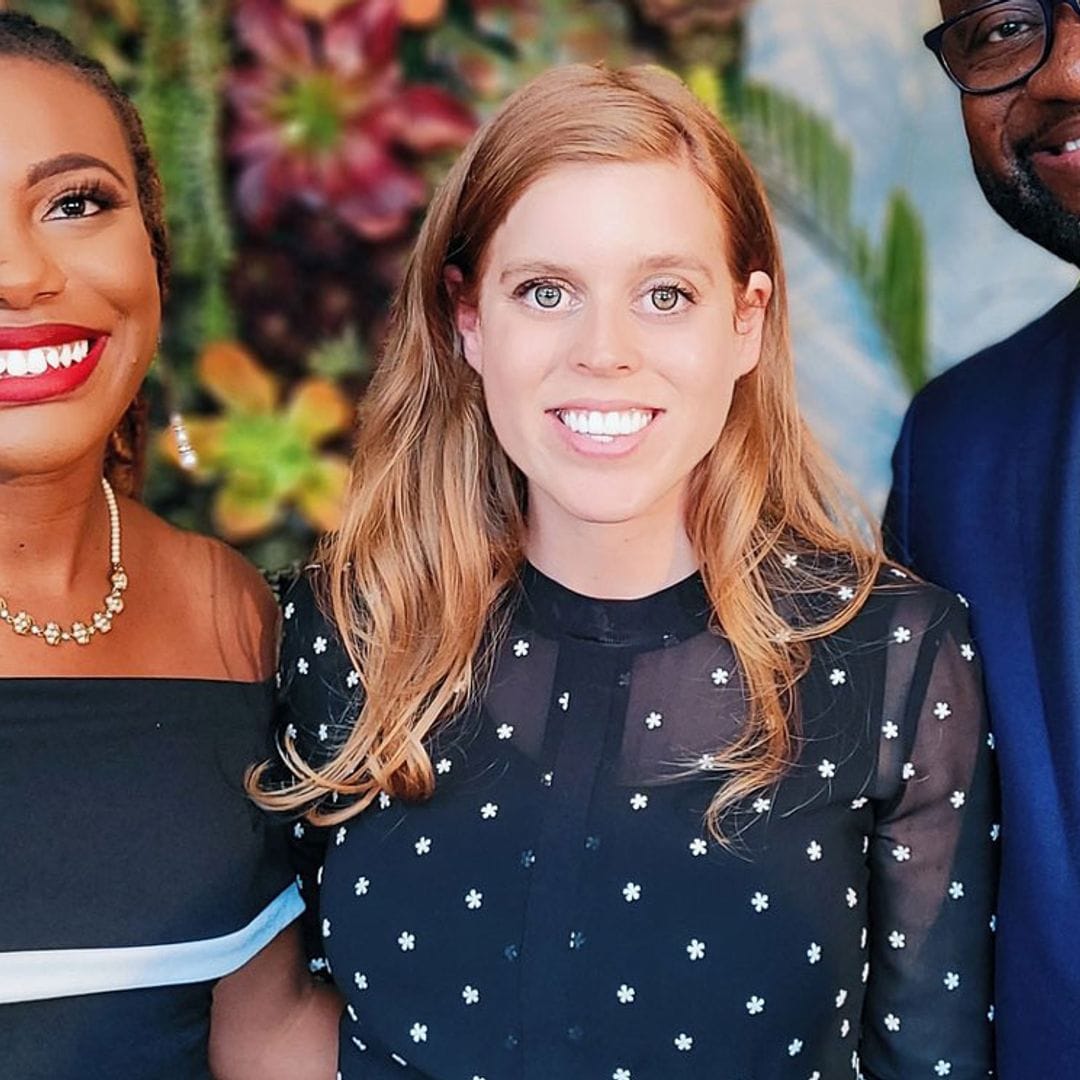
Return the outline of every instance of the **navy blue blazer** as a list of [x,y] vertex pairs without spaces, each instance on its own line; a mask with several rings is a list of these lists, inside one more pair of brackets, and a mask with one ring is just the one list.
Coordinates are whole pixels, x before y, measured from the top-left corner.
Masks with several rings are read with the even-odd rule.
[[893,556],[928,579],[959,592],[969,600],[975,636],[981,650],[1002,785],[1002,872],[997,921],[996,1011],[999,1075],[1004,1080],[1056,1080],[1080,1076],[1080,294],[1078,290],[1011,338],[963,362],[926,386],[909,408],[893,458],[894,482],[885,521],[886,544]]

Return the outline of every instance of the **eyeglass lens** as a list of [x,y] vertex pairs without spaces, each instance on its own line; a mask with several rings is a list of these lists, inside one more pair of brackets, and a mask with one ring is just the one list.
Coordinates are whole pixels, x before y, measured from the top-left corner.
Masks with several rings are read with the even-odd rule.
[[950,26],[943,35],[940,47],[942,57],[953,76],[967,89],[977,91],[994,90],[1023,79],[1034,71],[1044,58],[1047,35],[1047,19],[1044,7],[1035,0],[1002,0],[1002,2],[979,7]]

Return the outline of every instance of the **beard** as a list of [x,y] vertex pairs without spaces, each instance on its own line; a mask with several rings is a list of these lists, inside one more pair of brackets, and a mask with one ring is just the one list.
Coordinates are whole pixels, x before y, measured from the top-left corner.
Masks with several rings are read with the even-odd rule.
[[1029,161],[1021,157],[1003,178],[975,165],[975,174],[989,204],[1009,226],[1056,256],[1076,266],[1080,266],[1080,216],[1066,210],[1043,184]]

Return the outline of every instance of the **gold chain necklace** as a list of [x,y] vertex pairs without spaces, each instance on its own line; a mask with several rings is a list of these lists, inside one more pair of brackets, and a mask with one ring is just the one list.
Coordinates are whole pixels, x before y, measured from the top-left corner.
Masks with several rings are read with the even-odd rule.
[[125,608],[122,593],[128,588],[128,576],[121,563],[121,533],[119,512],[114,492],[104,476],[101,481],[107,504],[110,530],[110,576],[111,590],[104,600],[104,608],[93,613],[86,623],[75,621],[67,631],[54,621],[47,622],[43,628],[25,610],[12,614],[4,598],[0,596],[0,620],[7,623],[17,635],[37,637],[52,647],[72,640],[81,645],[87,645],[96,633],[109,633],[113,618]]

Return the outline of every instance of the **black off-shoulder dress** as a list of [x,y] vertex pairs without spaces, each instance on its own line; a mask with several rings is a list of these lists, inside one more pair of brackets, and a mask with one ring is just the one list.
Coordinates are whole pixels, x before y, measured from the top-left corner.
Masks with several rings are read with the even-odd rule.
[[[992,1070],[991,965],[997,817],[992,758],[976,658],[962,600],[888,570],[855,620],[814,647],[811,668],[797,688],[801,729],[797,761],[777,786],[750,797],[726,823],[733,843],[719,846],[703,827],[703,814],[719,782],[715,754],[736,735],[746,716],[745,687],[730,643],[709,627],[707,596],[697,574],[644,600],[606,601],[587,598],[526,567],[513,619],[483,703],[442,730],[430,748],[438,786],[430,802],[409,806],[386,796],[338,829],[295,824],[294,848],[315,920],[316,966],[327,968],[349,1003],[341,1025],[341,1076],[347,1080],[899,1080],[982,1079]],[[302,578],[286,597],[281,722],[313,763],[333,751],[357,712],[359,679],[313,599],[310,582]],[[819,608],[851,599],[844,586],[814,599]]]
[[242,787],[246,768],[266,755],[272,684],[166,679],[30,679],[0,679],[0,1050],[2,1080],[201,1080],[210,1076],[206,1059],[213,982],[241,966],[303,910],[281,834],[247,798]]

